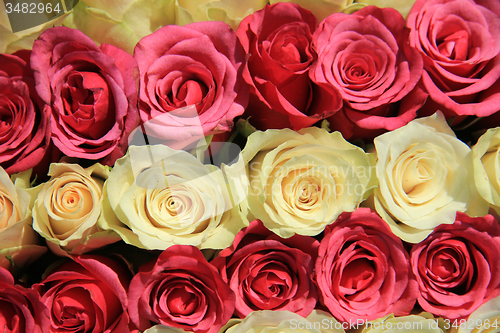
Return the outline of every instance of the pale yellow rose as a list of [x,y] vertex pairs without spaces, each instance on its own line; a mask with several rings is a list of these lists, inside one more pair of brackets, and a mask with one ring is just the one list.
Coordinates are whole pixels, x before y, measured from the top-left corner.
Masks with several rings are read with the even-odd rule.
[[[179,328],[166,326],[159,324],[161,325],[156,325],[144,331],[144,333],[192,333],[189,331],[185,331]],[[227,331],[227,329],[241,322],[241,319],[237,318],[231,318],[226,325],[223,326],[219,331],[219,333],[223,333]]]
[[472,216],[485,215],[488,209],[477,193],[473,181],[472,161],[470,148],[457,138],[446,122],[444,116],[439,112],[431,116],[418,119],[396,130],[381,135],[374,140],[377,156],[377,175],[380,185],[374,192],[374,206],[378,213],[389,225],[394,233],[403,240],[412,243],[417,243],[425,239],[437,225],[454,223],[457,211],[465,211]]
[[0,266],[13,271],[26,265],[34,261],[46,252],[46,247],[38,245],[39,237],[32,228],[32,217],[30,209],[29,211],[30,197],[27,191],[14,185],[9,176],[4,169],[0,167]]
[[109,168],[100,164],[96,164],[85,169],[78,164],[60,163],[51,163],[48,175],[52,177],[29,192],[35,198],[33,205],[33,227],[41,236],[45,238],[50,249],[58,255],[71,254],[82,254],[120,240],[119,236],[113,232],[101,230],[97,222],[104,217],[102,213],[103,191],[103,185],[109,174]]
[[353,3],[353,0],[285,0],[281,1],[275,0],[270,0],[270,3],[273,4],[279,2],[290,2],[295,3],[308,10],[312,12],[317,18],[321,22],[325,18],[334,13],[342,12],[349,6]]
[[393,313],[386,316],[366,323],[362,333],[381,333],[388,332],[386,333],[401,332],[424,333],[442,333],[444,332],[442,328],[443,321],[434,317],[428,313],[423,313],[419,315],[413,315],[398,317],[394,317]]
[[393,8],[399,11],[405,19],[406,19],[413,5],[416,1],[417,0],[356,0],[357,3],[368,5],[373,5],[381,8],[385,8],[388,7]]
[[458,321],[456,323],[447,321],[446,325],[451,328],[450,333],[496,333],[500,332],[500,296],[490,300],[482,305],[471,314],[469,316],[466,320]]
[[204,165],[189,153],[172,149],[163,145],[154,146],[130,146],[127,154],[115,163],[105,187],[110,208],[121,222],[102,224],[104,228],[114,230],[119,233],[125,242],[141,248],[163,250],[174,244],[192,245],[204,249],[222,249],[232,244],[235,235],[249,223],[242,215],[236,198],[230,189],[234,186],[229,184],[231,176],[226,177],[220,169],[212,165]]
[[328,313],[320,310],[314,310],[306,319],[297,314],[289,311],[276,311],[266,310],[251,312],[245,319],[229,328],[225,333],[316,333],[345,333],[344,327],[348,327],[347,323],[343,324],[339,322],[332,316]]
[[370,181],[374,180],[375,171],[374,166],[375,162],[372,154],[366,154],[362,149],[347,142],[339,132],[329,133],[324,129],[314,128],[306,128],[297,132],[288,129],[257,132],[250,135],[242,152],[244,162],[248,165],[250,188],[248,206],[251,213],[250,219],[256,218],[261,220],[266,227],[282,237],[287,238],[297,234],[313,236],[319,234],[343,212],[355,210],[363,199],[367,191],[373,186]]
[[11,53],[23,49],[31,49],[36,38],[44,31],[54,26],[60,26],[68,14],[69,13],[64,14],[56,19],[35,27],[14,33],[12,31],[4,3],[4,0],[0,0],[0,53]]

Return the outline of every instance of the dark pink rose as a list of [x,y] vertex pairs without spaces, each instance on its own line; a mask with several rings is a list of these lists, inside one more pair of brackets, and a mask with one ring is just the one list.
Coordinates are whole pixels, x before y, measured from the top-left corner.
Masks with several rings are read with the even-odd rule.
[[184,147],[201,137],[232,130],[234,118],[242,114],[248,102],[248,87],[241,77],[245,54],[233,30],[224,22],[199,22],[184,26],[168,25],[141,39],[135,48],[134,54],[139,66],[141,82],[140,95],[140,113],[146,134],[164,140],[174,147]]
[[479,0],[475,2],[471,0],[417,0],[412,8],[407,21],[407,26],[411,29],[410,44],[419,50],[424,58],[424,65],[423,82],[430,98],[424,109],[427,114],[431,114],[440,109],[447,118],[459,116],[475,115],[481,117],[489,116],[500,109],[500,16],[500,6],[497,0]]
[[[30,51],[24,50],[11,55],[7,54],[0,54],[0,112],[1,116],[0,129],[0,165],[10,174],[21,172],[34,167],[43,168],[42,163],[46,168],[51,161],[45,160],[50,146],[50,129],[49,124],[50,110],[49,106],[44,104],[37,94],[35,88],[35,83],[29,63]],[[47,169],[41,172],[46,173]]]
[[10,272],[0,266],[0,326],[3,332],[14,333],[23,333],[27,332],[40,333],[48,332],[50,324],[48,310],[42,302],[38,293],[34,290],[28,289],[14,283],[14,279]]
[[116,159],[123,156],[128,146],[128,135],[139,123],[137,103],[139,76],[136,62],[133,57],[124,51],[113,46],[104,44],[99,47],[80,31],[63,27],[55,27],[44,32],[34,43],[31,59],[31,66],[34,71],[37,92],[45,104],[49,106],[51,111],[50,127],[53,142],[66,156],[95,160],[111,166]]
[[313,281],[312,276],[319,243],[313,237],[297,235],[287,239],[282,238],[265,228],[260,220],[255,220],[237,234],[232,246],[221,251],[211,263],[218,268],[224,281],[228,283],[236,295],[236,306],[235,313],[242,318],[246,317],[250,312],[260,310],[289,311],[294,312],[304,317],[308,316],[315,307],[317,300],[317,289]]
[[411,264],[419,285],[420,293],[418,301],[423,309],[438,316],[450,319],[455,319],[466,317],[487,301],[500,295],[500,226],[495,218],[491,214],[484,217],[472,218],[463,213],[457,212],[455,224],[443,224],[439,226],[422,242],[413,246],[411,253]]
[[417,85],[423,72],[423,61],[418,51],[408,45],[408,31],[405,27],[405,20],[397,10],[390,8],[380,8],[373,6],[368,6],[352,14],[335,13],[323,20],[313,36],[313,45],[318,54],[318,60],[311,66],[310,77],[317,84],[340,92],[343,102],[343,108],[328,119],[332,129],[341,131],[345,138],[372,138],[388,130],[393,130],[403,126],[416,117],[416,113],[428,96]]
[[251,86],[251,95],[249,105],[243,117],[252,117],[250,122],[259,129],[282,128],[291,128],[295,130],[310,126],[322,119],[332,114],[340,108],[341,104],[340,96],[337,91],[324,91],[311,82],[308,74],[311,64],[316,60],[317,56],[311,45],[312,36],[318,25],[316,17],[310,12],[295,4],[289,3],[277,3],[266,7],[244,18],[236,32],[245,50],[249,55],[247,66],[243,74],[245,79]]
[[116,262],[106,257],[94,255],[81,255],[63,264],[52,271],[38,284],[33,286],[42,296],[42,302],[49,308],[50,322],[50,332],[105,332],[116,333],[129,332],[129,318],[127,312],[127,290],[130,279],[130,272]]
[[227,284],[223,281],[217,269],[208,263],[199,249],[185,245],[174,245],[163,251],[157,259],[142,266],[131,282],[129,290],[129,311],[132,322],[142,331],[158,323],[168,326],[198,333],[216,333],[233,315],[235,300],[234,294]]
[[318,257],[315,268],[317,285],[319,286],[321,303],[326,306],[334,317],[341,321],[372,320],[382,317],[393,312],[396,316],[409,314],[413,307],[418,293],[418,288],[409,264],[409,256],[404,248],[401,240],[393,234],[385,221],[368,208],[359,208],[355,211],[343,213],[334,223],[325,229],[325,235],[320,244]]

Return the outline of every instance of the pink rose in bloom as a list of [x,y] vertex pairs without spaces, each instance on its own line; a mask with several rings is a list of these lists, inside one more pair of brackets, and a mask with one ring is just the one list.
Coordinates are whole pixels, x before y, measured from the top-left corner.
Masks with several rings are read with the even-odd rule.
[[313,84],[309,78],[308,72],[311,65],[317,56],[311,45],[312,36],[318,25],[317,19],[311,12],[291,3],[275,3],[246,17],[240,24],[236,32],[246,52],[250,55],[243,75],[245,79],[251,86],[251,95],[249,105],[243,117],[251,117],[251,124],[262,130],[267,129],[291,128],[295,130],[310,126],[322,119],[332,114],[341,107],[341,99],[337,91],[325,91]]
[[403,126],[416,117],[416,113],[428,97],[417,85],[421,77],[423,69],[423,61],[418,51],[408,45],[408,31],[405,27],[405,20],[397,10],[390,8],[380,8],[373,6],[368,6],[352,14],[334,13],[321,22],[313,37],[313,45],[318,54],[318,60],[311,66],[310,77],[317,84],[340,92],[343,102],[342,109],[329,118],[330,127],[341,132],[345,138],[372,138],[388,130],[393,130]]
[[182,148],[202,137],[231,130],[233,126],[233,119],[242,114],[248,102],[248,87],[241,78],[245,54],[233,30],[225,22],[197,22],[186,26],[168,25],[141,39],[135,48],[134,55],[139,65],[141,86],[140,91],[140,114],[145,127],[144,133],[164,140],[174,148]]
[[211,263],[218,268],[224,281],[228,282],[231,288],[236,293],[236,306],[235,313],[242,318],[246,317],[250,312],[261,310],[290,311],[306,317],[311,313],[317,303],[317,290],[312,278],[312,274],[319,244],[313,237],[297,235],[287,239],[282,238],[265,228],[260,220],[256,220],[237,234],[232,246],[223,250]]
[[368,208],[359,208],[355,211],[341,214],[337,220],[325,229],[325,235],[320,244],[315,268],[317,285],[319,286],[321,303],[326,306],[334,317],[341,321],[372,320],[382,317],[393,312],[397,316],[409,314],[413,307],[418,293],[418,288],[409,264],[409,256],[405,249],[401,240],[393,234],[385,221]]
[[39,295],[36,291],[14,284],[14,279],[10,272],[0,266],[0,328],[2,332],[15,333],[23,333],[27,332],[40,333],[48,332],[50,324],[48,310],[42,302]]
[[423,82],[430,98],[424,109],[429,115],[440,109],[446,117],[474,115],[481,117],[489,116],[500,109],[500,3],[496,0],[479,0],[475,2],[471,0],[417,0],[408,16],[407,25],[411,29],[410,44],[419,50],[424,58],[424,67]]
[[24,50],[11,54],[0,54],[0,112],[2,121],[0,125],[0,165],[10,174],[21,172],[37,166],[43,168],[39,163],[43,163],[46,168],[51,161],[42,161],[47,154],[50,143],[50,129],[48,124],[50,115],[50,107],[44,104],[35,91],[35,83],[31,69],[29,65],[30,51]]
[[472,218],[458,211],[455,224],[443,224],[439,226],[422,242],[413,246],[411,253],[411,264],[419,285],[420,294],[417,300],[424,310],[445,318],[454,319],[466,317],[487,301],[500,295],[500,226],[496,219],[491,215],[483,217]]
[[110,45],[102,44],[100,48],[89,38],[79,31],[63,27],[55,27],[44,32],[34,43],[31,59],[31,65],[34,71],[37,91],[43,102],[51,108],[50,128],[53,142],[66,156],[95,160],[107,165],[112,165],[116,159],[124,155],[128,145],[128,135],[140,122],[137,108],[138,80],[137,64],[131,55],[122,50]]
[[108,332],[116,333],[129,332],[129,318],[127,312],[127,291],[131,273],[116,262],[106,257],[94,255],[82,255],[73,258],[74,260],[66,262],[49,273],[40,283],[33,286],[42,296],[42,301],[50,311],[50,332]]
[[217,269],[208,263],[199,249],[192,246],[180,245],[174,245],[163,251],[156,261],[152,261],[142,266],[131,282],[129,290],[129,311],[131,320],[140,330],[144,330],[158,323],[171,327],[176,327],[187,331],[207,333],[216,333],[230,319],[234,311],[235,299],[234,294],[227,284],[223,281]]

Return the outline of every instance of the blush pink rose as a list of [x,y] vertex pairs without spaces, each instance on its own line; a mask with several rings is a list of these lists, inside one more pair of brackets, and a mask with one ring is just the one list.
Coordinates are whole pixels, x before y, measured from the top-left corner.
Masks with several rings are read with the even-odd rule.
[[500,3],[495,0],[479,0],[475,2],[471,0],[418,0],[414,4],[408,17],[407,24],[411,30],[410,39],[410,44],[419,50],[424,58],[424,64],[423,82],[430,98],[424,109],[425,114],[431,114],[440,109],[447,118],[474,115],[480,117],[488,116],[500,110]]
[[418,51],[408,45],[408,34],[403,16],[396,9],[368,6],[352,14],[334,13],[321,22],[313,37],[313,45],[318,54],[318,60],[311,66],[310,77],[316,84],[338,90],[342,96],[343,106],[341,110],[329,118],[330,128],[341,131],[345,138],[372,138],[388,130],[393,130],[403,126],[416,117],[416,113],[428,96],[417,85],[423,72],[423,61]]
[[173,147],[183,148],[201,137],[232,130],[234,118],[242,114],[248,102],[248,87],[240,76],[246,56],[233,30],[224,22],[199,22],[184,26],[168,25],[141,39],[134,49],[134,56],[138,63],[140,72],[140,115],[144,125],[143,131],[148,135],[164,140]]
[[315,266],[316,280],[320,293],[320,303],[325,305],[334,317],[341,321],[374,320],[394,312],[396,316],[408,315],[413,308],[418,292],[417,285],[409,264],[409,256],[405,249],[401,240],[393,234],[385,221],[368,208],[359,208],[355,211],[343,213],[334,223],[326,228],[324,237],[321,241]]
[[82,255],[73,258],[74,260],[68,261],[49,273],[40,283],[33,286],[42,296],[42,302],[49,308],[50,322],[50,332],[98,332],[121,333],[129,332],[129,317],[127,313],[127,291],[131,273],[116,262],[106,257],[95,255]]
[[52,141],[66,156],[95,160],[99,160],[102,164],[113,165],[116,159],[123,156],[128,146],[128,135],[140,122],[137,108],[138,85],[139,81],[137,65],[132,56],[114,46],[103,44],[99,47],[80,31],[63,27],[56,27],[46,30],[34,43],[31,58],[31,66],[34,71],[37,92],[45,104],[50,107],[50,122]]
[[129,311],[131,320],[141,330],[145,330],[158,323],[166,326],[179,328],[185,331],[197,333],[216,333],[228,322],[234,311],[235,300],[234,293],[222,279],[217,269],[208,263],[199,249],[193,246],[181,245],[174,245],[163,251],[158,258],[140,267],[139,271],[132,279],[129,290]]
[[240,24],[236,32],[245,50],[249,55],[248,62],[243,74],[244,78],[251,86],[251,93],[249,105],[243,117],[251,117],[250,123],[260,129],[273,129],[291,128],[295,130],[310,126],[322,119],[332,114],[340,108],[341,102],[340,96],[337,91],[325,91],[311,81],[308,74],[311,64],[316,60],[317,56],[311,45],[312,36],[318,25],[316,17],[310,12],[293,3],[275,3],[247,16]]
[[315,307],[317,300],[317,289],[313,281],[312,274],[319,244],[313,237],[297,235],[287,239],[282,238],[265,228],[260,220],[255,220],[237,234],[232,246],[221,251],[211,263],[218,268],[224,281],[228,283],[236,295],[236,306],[235,313],[242,318],[254,311],[264,310],[283,311],[292,311],[306,318]]
[[418,302],[423,309],[438,316],[450,319],[456,319],[466,317],[488,300],[500,295],[500,226],[497,220],[491,215],[483,217],[472,218],[463,213],[457,212],[455,224],[443,224],[439,226],[422,242],[413,246],[411,253],[411,265],[418,282],[420,291]]
[[28,289],[14,283],[14,279],[10,272],[0,266],[0,326],[4,332],[13,333],[24,333],[26,332],[41,333],[49,332],[50,323],[48,310],[42,302],[38,293],[34,290]]
[[49,124],[50,110],[49,106],[44,104],[37,94],[35,88],[35,83],[29,63],[31,51],[25,50],[11,54],[0,54],[0,112],[2,121],[0,125],[0,164],[10,175],[36,167],[44,174],[51,161],[44,158],[48,155],[50,144],[50,129]]

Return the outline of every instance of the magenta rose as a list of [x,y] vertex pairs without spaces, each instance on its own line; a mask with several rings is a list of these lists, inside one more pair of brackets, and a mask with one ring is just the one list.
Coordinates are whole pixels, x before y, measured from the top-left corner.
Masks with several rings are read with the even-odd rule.
[[40,333],[48,332],[50,324],[48,310],[42,302],[38,293],[34,290],[28,289],[14,283],[14,279],[10,272],[0,266],[0,327],[4,332],[13,333],[23,333],[27,332]]
[[185,245],[174,245],[163,251],[158,258],[142,266],[131,282],[129,290],[129,311],[131,320],[140,330],[144,330],[158,323],[166,326],[179,328],[189,332],[216,333],[231,317],[234,311],[235,299],[234,294],[227,284],[223,281],[217,269],[208,263],[199,249]]
[[260,220],[255,220],[237,234],[232,246],[221,251],[211,263],[218,268],[224,281],[228,283],[236,295],[236,304],[235,313],[242,318],[254,311],[262,310],[285,311],[294,312],[304,317],[308,316],[315,307],[317,300],[317,289],[313,281],[312,274],[319,244],[313,237],[297,235],[287,239],[282,238],[265,228]]
[[37,92],[45,104],[50,107],[51,115],[50,122],[52,141],[66,156],[95,160],[107,165],[113,165],[116,159],[123,156],[128,146],[128,135],[140,123],[137,107],[138,85],[139,81],[137,65],[133,57],[124,51],[113,46],[104,44],[99,47],[80,31],[63,27],[57,27],[46,30],[34,43],[31,58],[31,66],[34,71]]
[[343,213],[334,223],[326,228],[324,237],[321,241],[315,266],[316,280],[320,293],[321,303],[326,306],[334,317],[341,321],[374,320],[388,314],[393,313],[397,316],[409,314],[413,307],[418,293],[418,288],[409,264],[409,256],[405,249],[401,240],[393,234],[385,221],[368,208],[359,208],[355,211]]
[[408,45],[408,34],[403,16],[396,9],[368,6],[352,14],[335,13],[323,20],[313,36],[313,45],[318,54],[318,60],[311,66],[310,77],[316,84],[340,91],[343,102],[342,109],[329,118],[330,127],[341,132],[345,138],[372,138],[388,130],[393,130],[403,126],[416,117],[416,113],[428,96],[417,85],[423,72],[423,61],[418,51]]
[[466,317],[488,300],[500,295],[500,226],[497,220],[491,215],[483,217],[472,218],[463,213],[457,212],[455,224],[443,224],[439,226],[422,242],[413,246],[411,253],[411,265],[417,279],[420,291],[418,302],[423,309],[438,316],[450,319],[456,319]]
[[50,162],[44,159],[48,152],[50,145],[50,129],[49,124],[50,110],[49,106],[44,104],[37,94],[35,88],[35,83],[29,63],[30,51],[24,50],[11,54],[0,54],[0,111],[2,121],[0,125],[0,165],[10,174],[21,172],[37,166],[39,168],[47,167]]
[[72,258],[75,260],[68,261],[49,273],[40,283],[33,286],[42,296],[42,302],[49,308],[50,324],[50,332],[105,332],[116,333],[129,332],[129,317],[127,313],[127,290],[131,275],[129,271],[116,262],[106,257],[95,255],[83,255]]
[[426,113],[431,114],[440,109],[447,118],[471,115],[482,117],[488,116],[499,110],[500,98],[500,4],[495,0],[479,0],[475,2],[471,0],[418,0],[414,4],[408,17],[407,24],[411,30],[410,39],[410,44],[419,50],[424,58],[424,67],[423,82],[430,98],[424,109]]
[[134,55],[139,65],[141,86],[140,91],[140,113],[144,126],[143,131],[148,135],[164,140],[172,146],[182,148],[202,137],[231,130],[233,126],[233,119],[243,113],[248,101],[248,87],[241,77],[245,54],[233,30],[224,22],[200,22],[184,26],[168,25],[141,39],[135,48]]
[[340,96],[337,91],[326,91],[313,84],[308,75],[311,64],[316,60],[317,56],[311,45],[312,36],[318,25],[316,17],[310,12],[295,4],[289,3],[277,3],[266,7],[244,18],[236,32],[245,50],[249,55],[247,66],[243,74],[245,79],[251,86],[251,93],[249,105],[243,117],[251,117],[251,124],[262,130],[273,128],[291,128],[295,130],[310,126],[322,119],[332,114],[340,108],[341,102]]

